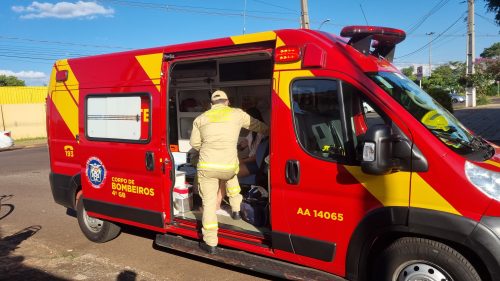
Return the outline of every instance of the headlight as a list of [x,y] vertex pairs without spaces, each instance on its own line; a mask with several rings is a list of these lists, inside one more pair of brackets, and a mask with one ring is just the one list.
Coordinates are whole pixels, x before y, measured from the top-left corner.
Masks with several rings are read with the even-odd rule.
[[478,166],[466,161],[465,166],[465,173],[469,181],[481,191],[490,197],[500,202],[500,173],[489,170]]

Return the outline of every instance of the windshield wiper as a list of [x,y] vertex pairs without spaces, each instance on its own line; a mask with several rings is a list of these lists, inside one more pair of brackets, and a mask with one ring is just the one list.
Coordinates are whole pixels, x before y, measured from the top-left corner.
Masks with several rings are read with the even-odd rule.
[[475,146],[479,147],[479,149],[484,150],[484,156],[485,160],[490,159],[495,153],[495,149],[490,145],[488,143],[485,139],[480,136],[473,136],[471,143]]
[[[441,129],[435,129],[432,131],[434,131],[437,137],[453,142],[460,145],[465,146],[469,148],[474,151],[476,151],[478,148],[470,143],[458,137],[453,137],[449,132],[449,131],[445,131]],[[450,131],[453,132],[451,129]]]
[[495,149],[485,141],[482,137],[478,136],[473,136],[470,141],[466,141],[458,137],[454,137],[449,133],[442,130],[435,130],[438,137],[455,143],[466,147],[470,149],[474,152],[482,152],[480,156],[484,160],[490,159],[495,153]]
[[475,152],[478,151],[483,151],[482,157],[486,160],[490,158],[495,154],[495,150],[492,146],[488,144],[486,140],[479,136],[472,136],[471,141],[466,141],[459,137],[454,137],[450,135],[458,130],[453,126],[450,126],[446,131],[442,129],[435,129],[433,130],[438,137],[455,143],[468,148]]

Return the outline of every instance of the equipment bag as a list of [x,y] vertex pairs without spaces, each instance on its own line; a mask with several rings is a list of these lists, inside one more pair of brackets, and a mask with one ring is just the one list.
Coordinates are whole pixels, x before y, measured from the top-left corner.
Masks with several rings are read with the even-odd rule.
[[267,191],[263,188],[258,186],[252,186],[249,192],[245,196],[241,205],[241,213],[243,220],[255,226],[259,227],[267,225],[269,221],[269,210],[268,195]]
[[269,210],[267,201],[257,200],[246,200],[246,199],[242,202],[241,209],[241,213],[243,220],[255,226],[259,227],[267,225],[268,223]]

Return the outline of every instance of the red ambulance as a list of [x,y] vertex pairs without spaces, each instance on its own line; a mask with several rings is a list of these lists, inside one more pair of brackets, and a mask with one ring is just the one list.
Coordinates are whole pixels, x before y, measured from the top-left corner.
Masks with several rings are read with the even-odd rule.
[[[374,280],[498,280],[500,273],[500,148],[475,135],[391,64],[395,48],[405,37],[404,31],[385,27],[349,26],[342,30],[341,37],[315,30],[279,30],[155,48],[57,61],[53,67],[47,102],[47,125],[51,167],[50,182],[55,202],[77,211],[79,224],[87,239],[101,243],[115,238],[124,224],[159,232],[155,244],[289,279]],[[258,173],[241,180],[245,196],[258,185],[260,200],[247,220],[234,221],[227,217],[219,216],[219,250],[214,256],[199,250],[201,214],[194,176],[196,169],[189,144],[193,119],[209,108],[209,94],[218,88],[227,92],[232,105],[244,109],[257,108],[270,128],[270,136],[257,147]],[[365,112],[366,104],[374,111]]]

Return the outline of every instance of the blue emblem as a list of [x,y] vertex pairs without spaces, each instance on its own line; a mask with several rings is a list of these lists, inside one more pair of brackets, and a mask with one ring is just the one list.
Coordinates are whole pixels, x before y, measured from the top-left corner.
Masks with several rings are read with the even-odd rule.
[[92,186],[92,187],[97,188],[97,189],[101,187],[105,180],[106,176],[106,170],[100,159],[96,157],[92,157],[88,159],[86,166],[86,172],[87,178]]

